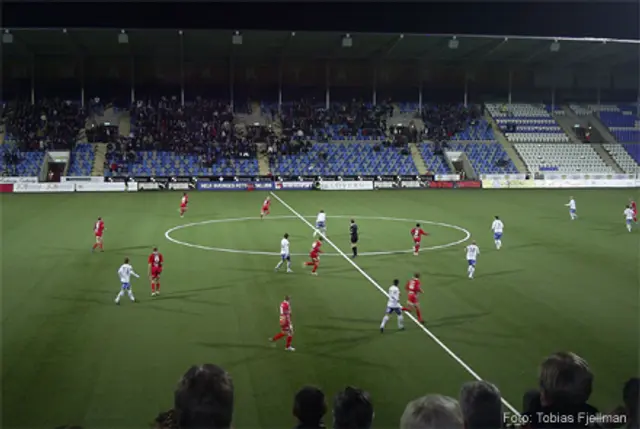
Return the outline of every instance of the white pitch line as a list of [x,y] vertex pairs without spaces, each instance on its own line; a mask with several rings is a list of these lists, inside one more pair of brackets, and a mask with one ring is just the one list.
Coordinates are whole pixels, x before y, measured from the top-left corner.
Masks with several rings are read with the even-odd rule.
[[[165,238],[170,241],[177,244],[196,249],[213,251],[225,253],[267,256],[280,256],[279,252],[234,249],[213,247],[190,243],[173,238],[171,234],[175,231],[195,226],[210,224],[260,220],[263,218],[257,217],[243,217],[239,218],[217,219],[190,223],[179,225],[169,229],[165,233]],[[345,215],[333,215],[326,218],[337,218],[349,219],[353,218],[375,220],[409,222],[417,222],[444,227],[457,230],[464,233],[465,237],[456,241],[440,245],[426,246],[421,249],[422,251],[442,249],[458,245],[466,241],[471,237],[471,233],[462,227],[445,223],[431,221],[389,217],[380,217]],[[414,253],[412,248],[405,250],[382,251],[372,252],[362,252],[359,256],[381,256]],[[283,219],[297,219],[298,216],[288,215],[286,216],[274,216],[269,218],[270,220]],[[337,253],[326,253],[325,256],[340,257],[341,255]],[[292,253],[291,256],[307,256],[307,253]],[[313,216],[307,216],[310,218],[316,218]]]
[[[410,319],[454,360],[468,372],[472,376],[479,381],[483,380],[473,369],[458,356],[438,338],[428,329],[417,320],[411,313],[407,313],[408,318]],[[364,277],[384,295],[388,298],[388,293],[369,275],[363,270],[350,258],[343,252],[330,240],[326,237],[322,238],[332,247]],[[294,215],[313,230],[316,228],[300,214],[275,193],[269,193]],[[518,417],[520,414],[509,402],[502,398],[502,404]]]

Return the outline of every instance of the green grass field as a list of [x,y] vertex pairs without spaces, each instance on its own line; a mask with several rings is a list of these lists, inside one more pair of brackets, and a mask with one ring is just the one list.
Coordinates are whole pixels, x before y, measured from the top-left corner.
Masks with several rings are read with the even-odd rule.
[[[304,384],[320,385],[329,396],[349,383],[369,390],[375,400],[376,427],[395,427],[408,400],[432,392],[456,396],[461,384],[473,377],[411,321],[404,332],[396,332],[394,319],[383,336],[377,331],[387,300],[356,268],[327,245],[318,278],[299,267],[306,256],[293,257],[295,274],[273,273],[278,256],[222,252],[184,246],[165,239],[165,231],[181,224],[258,216],[264,193],[192,193],[189,212],[183,220],[177,214],[180,193],[32,195],[2,195],[2,427],[48,428],[73,423],[92,428],[145,427],[159,411],[170,408],[175,381],[194,363],[217,362],[233,375],[236,388],[235,427],[291,427],[292,395]],[[475,280],[467,280],[464,243],[423,252],[420,256],[395,254],[359,257],[355,263],[385,289],[396,276],[404,283],[415,270],[422,273],[425,292],[422,301],[427,328],[482,377],[497,384],[506,399],[519,409],[523,391],[535,385],[537,366],[544,356],[559,350],[572,350],[587,359],[596,375],[592,402],[604,410],[620,403],[622,382],[639,371],[639,231],[625,231],[622,206],[637,190],[535,191],[437,191],[321,192],[282,192],[278,194],[296,211],[311,218],[322,208],[328,213],[329,237],[348,254],[348,218],[334,216],[355,216],[361,229],[360,252],[392,252],[410,249],[409,231],[416,220],[446,223],[470,230],[481,249]],[[172,238],[198,246],[277,253],[282,233],[290,233],[292,252],[306,255],[312,241],[310,227],[275,200],[270,219],[204,223],[172,232]],[[146,273],[146,258],[154,245],[166,256],[160,297],[151,299],[147,279],[134,279],[133,286],[140,303],[112,303],[120,285],[115,271],[127,255],[138,272]],[[287,353],[265,341],[278,330],[278,306],[285,294],[292,295],[296,353]],[[443,246],[466,238],[463,231],[424,222],[429,246]],[[105,253],[91,254],[93,222],[100,215],[106,220]],[[499,252],[494,249],[490,225],[496,213],[505,221],[504,248]],[[576,198],[580,220],[571,223],[565,204],[572,193]],[[401,221],[375,218],[407,218]]]

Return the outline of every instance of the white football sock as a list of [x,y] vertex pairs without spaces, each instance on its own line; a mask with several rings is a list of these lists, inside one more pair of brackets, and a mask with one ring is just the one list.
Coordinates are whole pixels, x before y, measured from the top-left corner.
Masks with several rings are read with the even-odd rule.
[[389,319],[389,316],[387,315],[385,315],[382,320],[380,327],[380,328],[384,328],[386,324]]

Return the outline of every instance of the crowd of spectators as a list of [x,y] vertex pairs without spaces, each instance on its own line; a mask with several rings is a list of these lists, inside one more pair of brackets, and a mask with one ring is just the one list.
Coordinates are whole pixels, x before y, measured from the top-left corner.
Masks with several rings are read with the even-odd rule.
[[241,158],[257,157],[257,147],[255,141],[261,137],[260,133],[254,129],[245,127],[236,127],[233,122],[234,117],[229,104],[222,101],[199,98],[184,105],[174,96],[135,102],[130,109],[132,128],[130,136],[117,138],[108,146],[107,163],[111,172],[120,172],[126,169],[126,164],[137,162],[136,151],[168,151],[180,154],[200,155],[205,166],[214,164],[221,160],[231,160]]
[[[337,127],[340,134],[346,136],[357,136],[360,129],[363,134],[377,137],[386,135],[387,120],[393,113],[393,106],[386,101],[376,105],[354,100],[343,103],[332,103],[327,110],[326,105],[321,105],[309,99],[304,99],[282,107],[279,117],[282,125],[283,133],[288,136],[300,135],[309,136],[317,136],[321,140],[330,128]],[[278,115],[275,111],[271,115]]]
[[424,134],[424,138],[437,142],[441,142],[449,140],[457,133],[462,131],[475,121],[479,120],[482,115],[482,111],[476,106],[466,106],[459,104],[439,104],[437,105],[424,105],[422,112],[422,119],[425,125]]
[[44,99],[37,101],[33,104],[29,102],[17,102],[8,104],[3,111],[3,116],[6,138],[15,142],[20,150],[29,151],[48,150],[46,149],[68,150],[72,149],[78,138],[78,134],[85,125],[86,113],[78,104],[60,99]]
[[[524,393],[521,412],[517,414],[505,409],[499,389],[488,381],[476,381],[465,383],[461,388],[457,399],[433,393],[410,401],[398,420],[399,429],[455,429],[542,428],[591,428],[610,429],[617,428],[638,429],[640,425],[639,394],[640,378],[631,378],[622,387],[619,407],[610,412],[603,413],[588,403],[593,387],[593,375],[586,361],[574,353],[560,352],[548,356],[539,367],[537,388]],[[217,365],[192,366],[180,380],[174,393],[173,409],[158,415],[155,421],[156,429],[230,429],[233,425],[235,391],[231,375]],[[296,428],[305,429],[332,427],[336,429],[367,429],[375,427],[374,399],[367,391],[354,387],[348,387],[336,393],[331,404],[327,404],[324,392],[317,387],[305,386],[293,397],[292,418],[296,420]]]

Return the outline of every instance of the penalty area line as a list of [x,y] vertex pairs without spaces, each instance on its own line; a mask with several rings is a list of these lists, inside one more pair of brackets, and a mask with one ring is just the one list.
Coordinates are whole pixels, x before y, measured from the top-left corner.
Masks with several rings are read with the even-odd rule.
[[[468,372],[474,378],[479,381],[484,380],[473,369],[458,356],[427,328],[423,325],[410,313],[405,314],[411,320],[454,360]],[[323,239],[341,256],[380,292],[388,298],[388,293],[368,274],[362,269],[327,237],[323,235]],[[294,215],[314,231],[315,227],[303,216],[281,198],[275,192],[269,192],[272,196]],[[516,408],[503,398],[501,398],[503,405],[516,415],[520,415]]]

